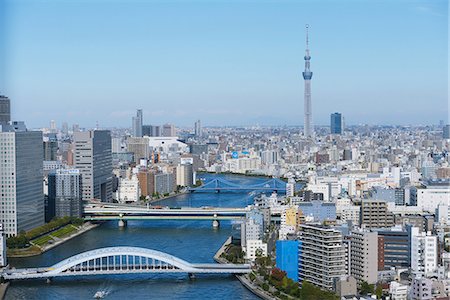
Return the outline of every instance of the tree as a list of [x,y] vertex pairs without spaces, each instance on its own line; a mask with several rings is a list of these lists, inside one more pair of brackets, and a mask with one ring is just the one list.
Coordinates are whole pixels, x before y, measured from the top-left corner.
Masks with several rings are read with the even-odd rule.
[[379,283],[376,288],[375,293],[377,297],[377,299],[381,299],[381,298],[383,294],[383,290],[381,285]]
[[373,294],[374,292],[374,286],[373,284],[369,284],[365,281],[362,281],[361,283],[360,290],[360,294],[362,295]]

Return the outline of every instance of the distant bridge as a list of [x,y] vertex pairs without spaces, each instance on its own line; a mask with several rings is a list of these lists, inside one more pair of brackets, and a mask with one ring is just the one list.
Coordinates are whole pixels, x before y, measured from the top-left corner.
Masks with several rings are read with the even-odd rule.
[[241,274],[248,273],[252,270],[249,264],[227,264],[205,263],[207,264],[190,263],[167,253],[149,249],[136,247],[108,247],[84,252],[66,259],[50,267],[15,269],[6,269],[0,274],[5,280],[50,279],[56,277],[69,277],[93,275],[121,274],[140,273],[187,273],[191,276],[198,273],[223,274]]
[[217,178],[206,183],[199,187],[189,188],[189,191],[193,192],[200,191],[208,192],[235,191],[269,191],[286,192],[286,182],[283,181],[277,178],[273,178],[264,182],[256,184],[250,185],[242,185],[222,179],[223,178]]
[[178,207],[144,206],[123,205],[103,203],[91,203],[84,206],[84,219],[87,221],[104,221],[119,220],[119,225],[123,226],[127,220],[210,220],[214,222],[213,225],[218,226],[220,220],[238,220],[244,218],[248,208],[230,208],[208,207],[193,208],[191,207]]

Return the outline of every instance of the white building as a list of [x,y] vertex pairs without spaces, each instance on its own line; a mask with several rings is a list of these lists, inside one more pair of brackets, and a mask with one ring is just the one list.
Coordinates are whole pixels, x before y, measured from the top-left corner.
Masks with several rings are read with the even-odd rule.
[[0,267],[3,267],[7,265],[7,258],[6,249],[7,251],[6,242],[6,238],[3,229],[3,224],[0,224]]
[[192,186],[194,183],[194,175],[193,168],[192,164],[181,164],[176,167],[176,184],[179,186],[184,186],[184,187],[188,186]]
[[265,243],[261,240],[248,240],[246,241],[245,258],[253,261],[254,260],[259,256],[263,256],[261,257],[267,256],[267,244]]
[[417,206],[423,210],[429,212],[434,213],[440,203],[441,204],[450,205],[450,180],[428,180],[422,184],[422,187],[418,188],[411,188],[411,196],[412,204]]
[[286,186],[286,196],[289,197],[293,197],[295,193],[295,185],[296,183],[294,179],[293,178],[289,178],[287,183]]
[[118,189],[116,193],[116,197],[117,201],[122,202],[120,203],[131,202],[135,202],[139,201],[141,194],[138,177],[134,175],[130,179],[126,178],[122,178],[119,180],[119,184]]
[[395,281],[391,281],[390,283],[389,290],[389,294],[392,300],[407,300],[408,292],[408,286],[397,282]]
[[343,208],[341,214],[341,222],[344,223],[348,222],[349,221],[356,225],[360,223],[360,211],[361,207],[360,206],[352,205]]
[[419,233],[419,228],[413,227],[411,230],[411,268],[414,274],[418,275],[427,276],[436,272],[437,270],[437,260],[438,256],[437,247],[437,236],[431,235],[431,232],[425,233],[426,232]]
[[378,236],[377,232],[368,232],[361,229],[357,229],[351,232],[351,238],[350,253],[351,263],[350,261],[351,274],[357,281],[359,285],[364,281],[370,284],[374,284],[377,282],[378,268]]

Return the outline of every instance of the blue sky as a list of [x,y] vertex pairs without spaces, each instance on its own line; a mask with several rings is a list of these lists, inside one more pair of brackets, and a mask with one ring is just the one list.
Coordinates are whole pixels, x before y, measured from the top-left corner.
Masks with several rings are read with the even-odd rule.
[[343,112],[348,124],[435,124],[448,118],[448,9],[446,0],[377,0],[327,1],[323,0],[293,1],[187,1],[28,0],[0,0],[0,93],[11,97],[14,119],[24,120],[31,126],[46,126],[53,118],[59,126],[63,120],[92,128],[98,120],[100,126],[130,126],[135,109],[143,108],[145,124],[174,123],[181,126],[192,125],[196,119],[201,119],[204,125],[303,125],[303,81],[301,73],[304,66],[305,24],[310,23],[311,68],[314,73],[312,84],[313,120],[315,124],[328,124],[330,112]]

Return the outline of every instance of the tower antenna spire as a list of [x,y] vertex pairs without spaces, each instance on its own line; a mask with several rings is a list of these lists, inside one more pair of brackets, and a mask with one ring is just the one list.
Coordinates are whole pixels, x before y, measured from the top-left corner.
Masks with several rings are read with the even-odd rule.
[[309,24],[307,24],[305,25],[306,29],[306,47],[308,50],[309,46]]

